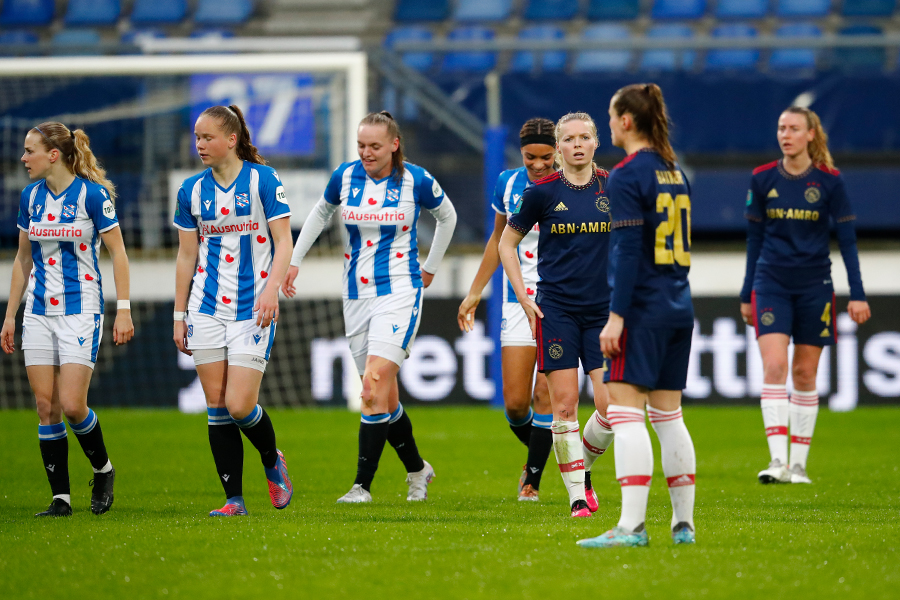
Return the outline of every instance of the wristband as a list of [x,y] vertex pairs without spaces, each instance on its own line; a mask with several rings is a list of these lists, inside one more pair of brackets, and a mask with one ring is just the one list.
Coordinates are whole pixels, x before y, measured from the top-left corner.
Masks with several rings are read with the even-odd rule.
[[186,313],[185,311],[174,311],[173,314],[173,320],[176,321],[185,321]]
[[130,310],[131,308],[130,301],[129,299],[126,299],[122,300],[117,300],[117,310],[127,309]]

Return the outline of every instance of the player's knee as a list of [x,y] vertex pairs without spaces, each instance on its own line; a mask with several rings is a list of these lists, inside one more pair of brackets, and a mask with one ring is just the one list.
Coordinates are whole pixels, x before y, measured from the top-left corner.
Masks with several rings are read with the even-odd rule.
[[786,379],[788,369],[787,360],[775,359],[773,360],[768,360],[764,362],[764,378],[767,383],[783,383]]
[[794,364],[792,367],[792,378],[794,387],[798,389],[814,389],[816,378],[816,368],[814,365],[798,364]]
[[36,397],[36,407],[40,422],[45,424],[49,423],[51,424],[59,422],[62,412],[60,406],[53,404],[50,397]]
[[503,387],[503,396],[505,408],[508,415],[512,418],[517,419],[524,418],[530,409],[531,399],[528,394],[527,390],[523,390],[522,386],[504,382]]

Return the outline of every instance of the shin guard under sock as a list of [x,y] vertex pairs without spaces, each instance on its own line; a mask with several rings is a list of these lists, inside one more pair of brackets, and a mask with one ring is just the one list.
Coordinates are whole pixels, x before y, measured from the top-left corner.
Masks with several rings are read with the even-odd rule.
[[261,406],[257,404],[248,416],[233,420],[243,433],[259,452],[263,466],[268,469],[274,468],[278,460],[275,434],[271,419]]
[[390,413],[383,413],[374,415],[362,415],[359,433],[359,448],[357,472],[355,483],[361,485],[365,490],[369,491],[381,457],[388,434],[389,428]]
[[673,510],[672,527],[684,521],[694,530],[693,513],[694,509],[696,461],[693,443],[683,419],[681,408],[674,411],[662,411],[651,407],[647,410],[650,421],[660,441],[663,472],[666,478]]
[[39,437],[42,459],[47,477],[51,488],[51,492],[54,497],[64,495],[68,496],[70,492],[68,465],[68,444],[66,428],[63,422],[51,425],[39,425]]
[[653,468],[653,458],[651,441],[646,427],[643,409],[616,405],[609,405],[607,416],[615,435],[615,448],[614,455],[617,479],[620,483],[622,494],[622,512],[618,525],[632,532],[645,521],[648,497]]
[[75,424],[69,423],[81,446],[83,451],[91,463],[94,472],[100,472],[104,469],[109,472],[110,468],[107,465],[109,460],[98,418],[92,409],[88,409],[89,411],[87,416],[81,423]]
[[403,408],[402,404],[398,404],[398,408],[390,415],[387,441],[393,447],[408,473],[420,472],[424,467],[424,462],[419,453],[413,434],[413,430],[410,418]]
[[526,478],[522,485],[530,485],[536,490],[540,489],[541,478],[551,451],[553,447],[553,435],[551,431],[552,414],[543,414],[535,413],[532,423],[532,429],[529,440],[526,468]]
[[219,478],[227,498],[242,496],[243,444],[240,429],[233,421],[226,408],[208,408],[208,433],[210,446]]

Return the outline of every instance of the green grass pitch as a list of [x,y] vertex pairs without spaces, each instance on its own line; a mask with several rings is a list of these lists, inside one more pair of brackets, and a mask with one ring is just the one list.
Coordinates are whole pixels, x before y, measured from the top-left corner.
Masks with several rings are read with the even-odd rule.
[[280,512],[271,506],[257,452],[245,441],[245,495],[250,517],[212,520],[205,514],[224,503],[207,443],[205,415],[188,416],[169,411],[103,410],[99,414],[117,475],[115,505],[100,518],[89,513],[89,465],[72,433],[69,437],[74,516],[68,519],[38,520],[31,515],[49,504],[49,487],[42,472],[33,412],[0,413],[0,593],[3,598],[186,598],[403,598],[669,598],[900,598],[900,477],[897,448],[899,408],[869,408],[846,414],[820,413],[809,468],[814,485],[761,486],[754,476],[769,461],[758,408],[687,408],[685,413],[698,455],[696,524],[698,544],[674,547],[668,532],[671,510],[657,451],[647,524],[651,539],[648,549],[585,550],[574,545],[577,539],[600,534],[617,523],[620,496],[611,454],[600,458],[593,473],[601,508],[590,520],[568,518],[567,498],[552,455],[543,481],[540,504],[518,503],[514,492],[526,451],[508,430],[502,413],[484,408],[414,408],[410,411],[420,449],[437,471],[426,504],[407,504],[403,467],[388,445],[372,490],[376,502],[370,505],[336,505],[334,500],[349,489],[355,473],[358,416],[342,411],[271,411],[281,449],[285,452],[295,489],[292,505]]

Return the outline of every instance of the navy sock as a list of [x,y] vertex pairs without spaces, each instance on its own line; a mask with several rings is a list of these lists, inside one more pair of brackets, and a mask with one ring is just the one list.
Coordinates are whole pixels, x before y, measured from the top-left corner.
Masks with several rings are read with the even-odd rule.
[[507,412],[506,415],[507,420],[512,431],[516,436],[524,445],[528,446],[531,434],[533,417],[533,412],[530,408],[526,417],[517,421],[512,420]]
[[261,460],[264,467],[269,469],[274,468],[277,463],[277,453],[275,433],[272,423],[268,415],[260,405],[256,405],[252,412],[242,419],[234,419],[237,425],[248,439],[260,453]]
[[388,436],[390,413],[385,413],[374,415],[362,415],[359,433],[359,448],[357,472],[354,484],[360,484],[364,489],[369,490],[375,474]]
[[226,408],[208,408],[208,433],[210,446],[221,484],[228,499],[242,496],[243,448],[243,443],[239,427],[233,421]]
[[94,470],[97,471],[105,467],[109,460],[98,418],[93,410],[89,409],[88,415],[81,423],[75,424],[69,423],[81,446],[83,451],[89,460]]
[[545,415],[535,414],[530,438],[528,456],[526,467],[527,472],[524,485],[532,485],[535,489],[539,489],[542,475],[553,446],[552,432],[549,428],[552,418],[552,414]]
[[420,471],[424,468],[424,462],[419,453],[413,434],[412,424],[401,403],[390,416],[387,440],[394,449],[409,474]]
[[52,425],[39,425],[39,432],[40,448],[43,462],[50,485],[52,495],[70,494],[70,489],[68,467],[68,444],[66,428],[64,422]]

